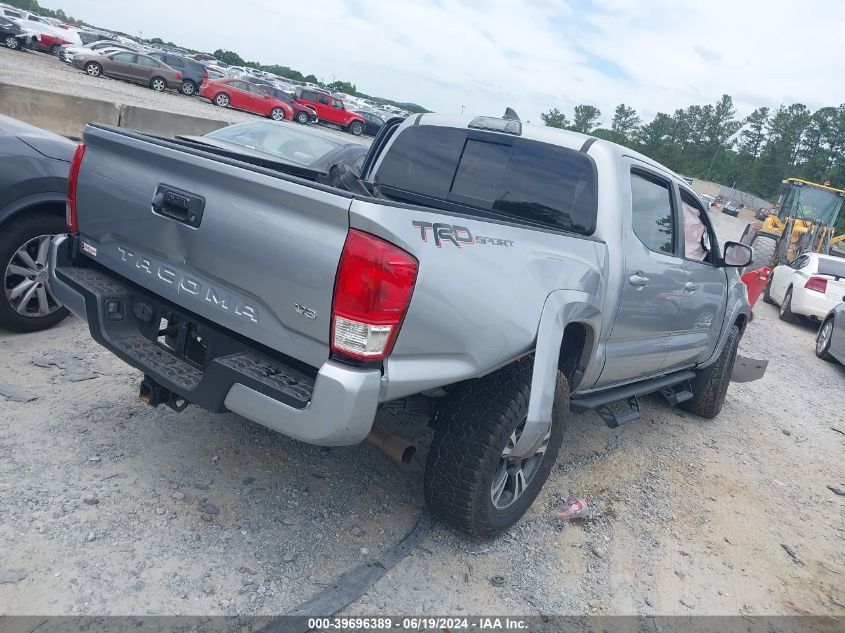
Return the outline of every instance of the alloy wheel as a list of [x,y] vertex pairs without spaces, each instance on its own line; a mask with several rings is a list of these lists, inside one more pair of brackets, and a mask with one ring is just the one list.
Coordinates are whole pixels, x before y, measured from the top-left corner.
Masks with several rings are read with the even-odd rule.
[[14,310],[23,316],[35,318],[47,316],[59,309],[60,305],[50,290],[47,261],[52,235],[42,235],[31,239],[20,247],[13,255],[6,267],[4,274],[4,284],[5,296]]
[[158,78],[153,80],[152,84],[152,88],[156,91],[160,92],[164,91],[166,87],[166,83],[162,79],[158,79]]
[[491,486],[491,499],[494,507],[498,509],[504,509],[510,506],[519,499],[528,487],[537,471],[546,451],[551,434],[551,430],[547,432],[535,454],[526,458],[516,458],[511,455],[521,436],[525,426],[524,420],[510,436],[507,444],[503,451],[496,468]]
[[833,329],[833,321],[829,319],[822,325],[818,335],[816,349],[819,354],[825,351],[829,343]]

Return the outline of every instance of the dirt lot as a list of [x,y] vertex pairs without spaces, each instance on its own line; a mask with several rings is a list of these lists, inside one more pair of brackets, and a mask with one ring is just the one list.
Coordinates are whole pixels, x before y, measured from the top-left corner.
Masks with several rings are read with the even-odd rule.
[[[52,56],[27,50],[13,51],[0,45],[0,81],[5,83],[46,90],[129,105],[146,107],[174,113],[227,121],[231,123],[261,120],[258,115],[218,107],[200,96],[188,97],[172,91],[158,93],[147,87],[104,77],[94,78]],[[335,128],[320,125],[320,129],[326,130],[348,139],[369,144],[371,139],[367,137],[357,137]]]
[[[141,375],[92,342],[83,324],[71,317],[52,331],[30,335],[0,334],[0,381],[28,389],[38,398],[30,402],[0,401],[0,612],[10,614],[278,614],[291,609],[349,568],[374,557],[401,538],[416,521],[422,504],[420,468],[401,469],[369,444],[329,450],[301,444],[233,415],[211,415],[191,407],[183,413],[145,407],[136,398]],[[568,614],[845,614],[845,499],[827,488],[845,489],[842,458],[845,441],[845,368],[818,360],[813,353],[814,327],[781,323],[773,307],[760,304],[740,348],[743,354],[772,361],[764,380],[731,386],[721,417],[709,422],[670,408],[657,396],[643,400],[644,419],[611,431],[593,413],[573,419],[552,477],[523,521],[502,538],[475,543],[438,524],[419,548],[345,611],[349,614],[459,613]],[[424,445],[431,435],[423,420],[396,407],[383,411],[384,419]],[[590,495],[594,512],[582,524],[560,524],[554,513],[572,495]],[[745,222],[715,214],[722,238],[737,237]],[[145,96],[187,102],[186,98],[145,92]],[[81,381],[80,362],[96,376]],[[504,586],[493,586],[492,576],[504,576]]]

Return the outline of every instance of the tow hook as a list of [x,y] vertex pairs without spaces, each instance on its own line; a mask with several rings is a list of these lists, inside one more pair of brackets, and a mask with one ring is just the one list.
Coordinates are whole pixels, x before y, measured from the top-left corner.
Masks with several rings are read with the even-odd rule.
[[140,386],[139,399],[143,402],[155,408],[162,403],[177,412],[181,412],[188,406],[189,402],[184,398],[170,391],[156,382],[146,375]]

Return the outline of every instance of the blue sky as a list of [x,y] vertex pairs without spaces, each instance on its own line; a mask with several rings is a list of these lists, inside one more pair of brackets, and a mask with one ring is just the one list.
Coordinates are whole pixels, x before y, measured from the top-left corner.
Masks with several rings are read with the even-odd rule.
[[845,3],[820,1],[662,0],[323,0],[308,2],[288,0],[203,0],[145,0],[120,4],[95,0],[43,0],[42,5],[60,9],[99,25],[149,37],[157,36],[197,49],[231,48],[247,59],[286,65],[329,81],[334,77],[354,82],[361,91],[398,100],[414,101],[441,112],[499,115],[510,105],[526,120],[539,121],[539,113],[555,106],[570,114],[575,104],[586,103],[599,107],[607,124],[618,102],[635,107],[646,120],[659,111],[716,101],[724,92],[732,95],[742,116],[758,106],[800,101],[812,108],[845,103],[845,82],[840,76],[845,64]]

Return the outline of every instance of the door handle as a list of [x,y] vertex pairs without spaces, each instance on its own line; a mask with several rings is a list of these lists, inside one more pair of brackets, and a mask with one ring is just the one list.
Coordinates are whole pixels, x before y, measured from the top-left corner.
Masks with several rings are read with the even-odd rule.
[[686,291],[691,292],[695,291],[695,290],[699,289],[699,285],[695,284],[693,281],[689,281],[685,283],[684,288]]
[[629,281],[630,285],[637,287],[643,287],[649,285],[650,279],[638,272],[629,276]]

